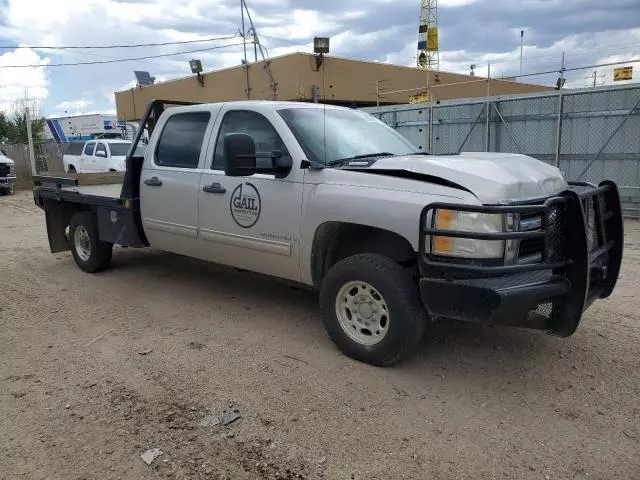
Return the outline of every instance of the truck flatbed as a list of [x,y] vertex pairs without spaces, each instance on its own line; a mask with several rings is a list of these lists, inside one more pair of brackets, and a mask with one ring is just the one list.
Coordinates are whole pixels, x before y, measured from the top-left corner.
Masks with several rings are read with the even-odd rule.
[[116,184],[109,184],[89,186],[73,186],[63,187],[62,190],[84,195],[99,197],[103,197],[111,199],[120,199],[122,187],[122,183],[118,183]]

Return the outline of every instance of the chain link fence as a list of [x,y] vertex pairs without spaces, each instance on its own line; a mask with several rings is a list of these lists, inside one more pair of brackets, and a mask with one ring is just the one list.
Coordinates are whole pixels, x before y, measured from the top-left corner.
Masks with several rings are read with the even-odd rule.
[[[48,173],[54,174],[59,173],[64,173],[63,156],[71,144],[70,143],[62,144],[48,142],[34,144],[34,150],[37,172],[41,174]],[[17,188],[31,188],[31,165],[28,144],[0,144],[0,149],[4,151],[10,159],[14,160],[16,164]]]
[[615,86],[520,95],[500,96],[408,105],[373,107],[364,109],[394,128],[423,151],[438,155],[474,151],[521,153],[559,167],[569,180],[597,183],[606,179],[615,181],[619,186],[625,214],[640,216],[640,85]]

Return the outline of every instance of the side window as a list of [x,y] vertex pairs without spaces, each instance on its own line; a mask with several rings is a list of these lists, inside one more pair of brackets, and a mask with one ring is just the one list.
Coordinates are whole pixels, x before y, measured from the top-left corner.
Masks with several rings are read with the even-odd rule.
[[95,143],[87,143],[84,150],[84,154],[89,156],[93,155],[95,146]]
[[170,117],[166,123],[157,144],[155,155],[155,164],[159,166],[182,168],[197,168],[206,129],[210,119],[210,112],[190,112],[176,114]]
[[267,118],[258,113],[250,111],[230,111],[223,118],[216,142],[214,157],[211,168],[215,170],[225,170],[224,151],[224,136],[231,133],[242,133],[250,135],[253,139],[256,145],[256,152],[270,152],[274,150],[280,150],[284,156],[288,156],[289,154],[282,140],[273,126]]
[[107,154],[105,146],[105,145],[101,143],[100,143],[98,144],[97,144],[95,152],[97,156],[98,153],[103,153],[106,158]]

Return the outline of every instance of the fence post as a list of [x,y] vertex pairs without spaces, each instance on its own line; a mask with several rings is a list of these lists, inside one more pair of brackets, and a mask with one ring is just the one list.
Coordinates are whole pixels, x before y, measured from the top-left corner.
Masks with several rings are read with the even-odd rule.
[[486,113],[485,136],[485,151],[488,152],[490,151],[490,100],[489,101],[490,95],[490,78],[491,66],[488,62],[487,82],[486,95]]
[[563,109],[564,97],[561,90],[559,90],[558,95],[558,114],[556,136],[555,165],[558,169],[560,165],[561,143],[562,131],[562,127]]
[[30,106],[26,106],[25,111],[26,129],[27,127],[28,144],[30,159],[32,175],[37,175],[37,171],[35,158],[35,154],[34,150],[32,133],[31,118],[29,107]]
[[427,133],[428,154],[433,154],[433,104],[429,104],[429,112],[428,121],[429,123]]

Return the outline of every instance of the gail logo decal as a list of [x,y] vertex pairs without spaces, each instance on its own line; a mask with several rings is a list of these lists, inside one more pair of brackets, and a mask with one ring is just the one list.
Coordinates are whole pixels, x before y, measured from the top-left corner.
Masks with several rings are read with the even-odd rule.
[[261,212],[261,201],[259,193],[254,185],[250,183],[244,183],[237,186],[232,193],[230,199],[230,212],[235,222],[242,228],[251,228],[257,223]]

